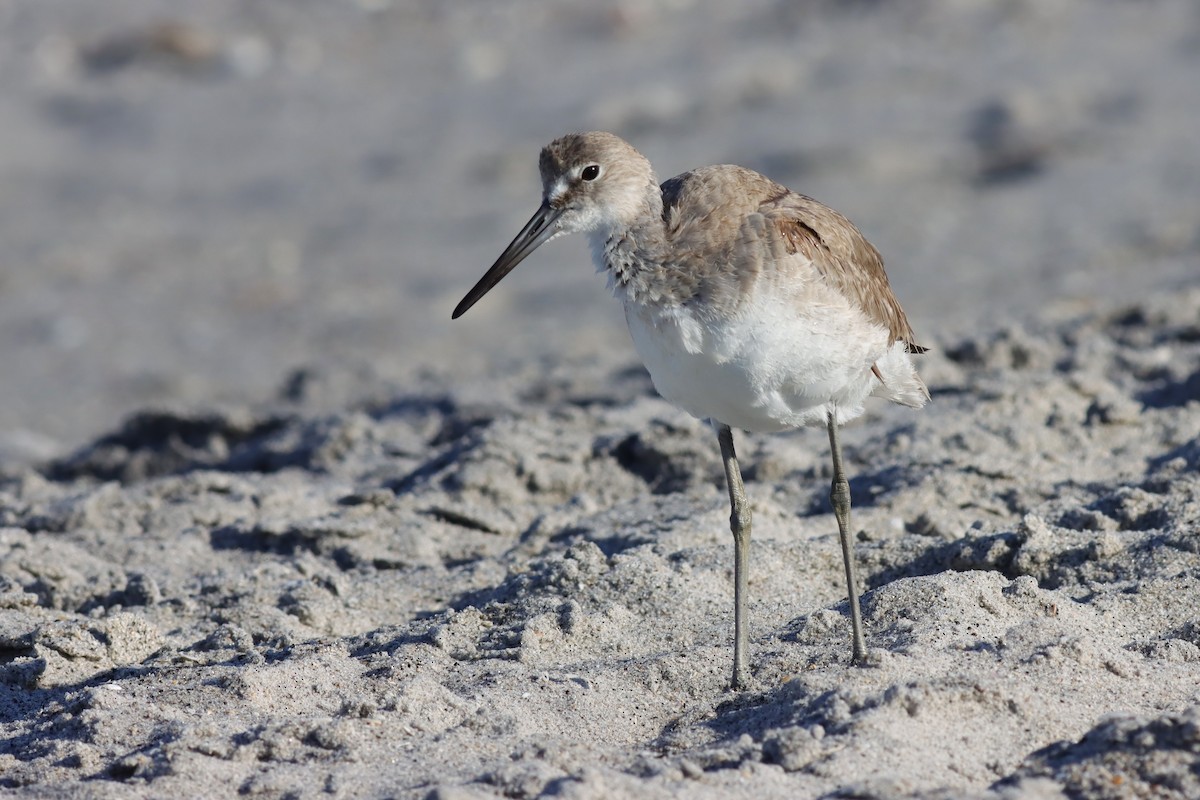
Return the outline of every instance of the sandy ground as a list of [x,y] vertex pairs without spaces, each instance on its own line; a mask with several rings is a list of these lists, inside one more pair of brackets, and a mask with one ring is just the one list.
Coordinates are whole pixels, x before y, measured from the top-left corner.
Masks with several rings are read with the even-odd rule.
[[[1200,80],[1200,14],[1191,2],[866,3],[714,2],[194,2],[26,2],[0,5],[0,792],[19,797],[733,797],[1200,797]],[[630,138],[665,175],[723,160],[755,167],[850,214],[886,256],[895,288],[929,353],[920,362],[934,401],[922,412],[879,406],[845,430],[871,660],[852,668],[824,431],[738,439],[754,513],[751,690],[730,692],[732,553],[717,445],[710,430],[657,399],[580,240],[550,244],[453,326],[448,312],[537,206],[536,148],[562,131],[607,128]]]

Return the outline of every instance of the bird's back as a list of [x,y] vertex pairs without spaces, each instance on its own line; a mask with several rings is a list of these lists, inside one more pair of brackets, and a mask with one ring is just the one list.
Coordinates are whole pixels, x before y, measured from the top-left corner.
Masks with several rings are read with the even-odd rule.
[[[887,328],[893,340],[904,342],[909,352],[923,352],[888,282],[881,256],[849,219],[820,202],[793,191],[752,170],[734,165],[713,165],[684,173],[662,183],[664,224],[676,254],[694,254],[685,268],[709,276],[723,275],[725,285],[740,287],[739,297],[749,296],[748,286],[766,272],[776,272],[806,261],[816,270],[828,287],[841,294],[875,323]],[[725,300],[721,291],[714,291],[717,300]]]

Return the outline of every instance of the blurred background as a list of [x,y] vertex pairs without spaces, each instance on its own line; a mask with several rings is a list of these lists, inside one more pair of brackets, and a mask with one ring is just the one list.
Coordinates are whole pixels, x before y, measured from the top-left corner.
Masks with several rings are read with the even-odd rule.
[[0,465],[71,451],[140,408],[262,403],[294,387],[297,369],[461,382],[541,358],[634,360],[617,303],[608,298],[582,240],[562,240],[542,249],[465,317],[451,325],[449,312],[538,206],[537,149],[564,131],[606,128],[627,138],[653,161],[661,179],[704,163],[739,162],[838,208],[854,220],[886,257],[891,280],[923,342],[936,345],[968,331],[1038,314],[1065,315],[1200,281],[1200,6],[1190,0],[914,0],[904,3],[820,0],[594,0],[556,3],[490,0],[8,0],[0,12]]

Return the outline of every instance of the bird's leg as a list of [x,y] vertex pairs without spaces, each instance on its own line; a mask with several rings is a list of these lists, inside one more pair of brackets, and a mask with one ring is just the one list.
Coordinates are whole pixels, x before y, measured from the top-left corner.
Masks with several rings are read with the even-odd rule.
[[746,688],[749,678],[747,658],[748,642],[747,608],[749,547],[751,532],[751,512],[746,497],[740,470],[734,448],[732,430],[726,425],[717,423],[716,427],[723,460],[731,506],[730,524],[735,546],[735,637],[732,688],[736,690]]
[[860,665],[865,662],[866,652],[861,615],[854,554],[850,531],[851,496],[843,465],[835,413],[831,412],[827,419],[827,424],[833,463],[833,478],[830,497],[839,528],[840,541],[843,554],[851,616],[852,638],[852,663]]

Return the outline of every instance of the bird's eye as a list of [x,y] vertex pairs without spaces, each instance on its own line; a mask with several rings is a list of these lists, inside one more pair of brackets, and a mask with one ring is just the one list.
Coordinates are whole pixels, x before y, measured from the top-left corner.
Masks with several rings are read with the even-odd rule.
[[581,178],[585,181],[592,181],[599,177],[600,171],[600,167],[594,163],[585,167],[581,172]]

